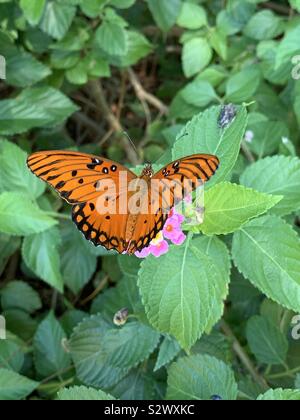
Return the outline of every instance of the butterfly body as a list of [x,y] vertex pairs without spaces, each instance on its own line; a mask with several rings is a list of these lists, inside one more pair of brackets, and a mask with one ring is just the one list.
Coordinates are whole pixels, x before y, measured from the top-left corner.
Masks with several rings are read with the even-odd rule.
[[182,198],[184,184],[188,183],[185,193],[190,193],[210,178],[218,168],[219,162],[218,158],[212,155],[199,154],[180,159],[168,165],[155,174],[151,165],[146,165],[140,176],[136,176],[132,171],[118,163],[101,157],[76,152],[58,151],[46,151],[32,154],[27,161],[28,166],[33,173],[56,189],[62,198],[73,206],[72,211],[72,218],[74,222],[87,239],[93,242],[96,246],[101,245],[109,250],[114,249],[121,253],[132,254],[148,246],[151,242],[163,228],[170,211]]

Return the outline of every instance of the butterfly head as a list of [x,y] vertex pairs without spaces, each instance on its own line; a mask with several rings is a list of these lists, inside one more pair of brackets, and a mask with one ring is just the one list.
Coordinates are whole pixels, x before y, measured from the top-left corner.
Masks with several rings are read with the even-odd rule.
[[144,168],[142,173],[142,177],[151,178],[153,177],[154,173],[154,171],[151,164],[149,163],[147,163]]

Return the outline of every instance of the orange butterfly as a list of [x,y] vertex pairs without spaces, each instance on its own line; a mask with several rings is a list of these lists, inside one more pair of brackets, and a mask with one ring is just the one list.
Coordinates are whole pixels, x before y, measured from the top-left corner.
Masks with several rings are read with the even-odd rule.
[[[219,159],[214,155],[199,154],[179,159],[171,163],[155,174],[150,164],[146,165],[140,176],[136,176],[133,172],[120,164],[104,158],[77,152],[59,151],[46,151],[35,153],[29,156],[27,162],[28,166],[33,173],[56,189],[62,198],[73,206],[72,213],[73,221],[88,240],[92,241],[96,246],[100,245],[109,250],[114,249],[121,253],[132,254],[148,246],[151,242],[163,228],[170,210],[183,199],[183,189],[185,194],[189,194],[210,178],[215,172],[219,165]],[[135,205],[143,203],[143,211],[132,211],[128,204],[137,194],[133,189],[138,186],[138,198],[135,197]],[[112,191],[110,184],[117,187]]]

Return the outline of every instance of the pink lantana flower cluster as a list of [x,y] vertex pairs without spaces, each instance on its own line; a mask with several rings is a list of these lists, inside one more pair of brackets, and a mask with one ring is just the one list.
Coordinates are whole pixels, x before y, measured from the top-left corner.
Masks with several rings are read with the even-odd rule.
[[151,242],[149,247],[145,248],[141,251],[134,254],[139,258],[145,258],[151,255],[158,257],[162,255],[167,253],[169,249],[169,243],[167,239],[172,243],[176,245],[181,245],[185,241],[186,237],[182,230],[182,224],[185,220],[184,216],[178,213],[173,209],[170,213],[169,218],[168,218],[162,231],[158,233],[157,237]]

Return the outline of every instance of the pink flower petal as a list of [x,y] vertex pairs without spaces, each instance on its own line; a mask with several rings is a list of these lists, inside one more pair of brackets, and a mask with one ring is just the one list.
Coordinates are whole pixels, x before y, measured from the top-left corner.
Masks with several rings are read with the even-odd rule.
[[162,255],[167,253],[169,249],[169,245],[167,241],[164,240],[159,244],[155,246],[150,246],[152,255],[156,257],[160,257]]
[[182,232],[178,232],[180,233],[176,236],[173,236],[173,238],[169,240],[173,241],[172,242],[172,243],[179,246],[179,245],[183,244],[186,238],[186,235]]
[[148,248],[145,248],[141,251],[137,251],[135,254],[136,257],[141,259],[144,258],[148,257],[150,255],[151,251],[151,247],[146,247]]

